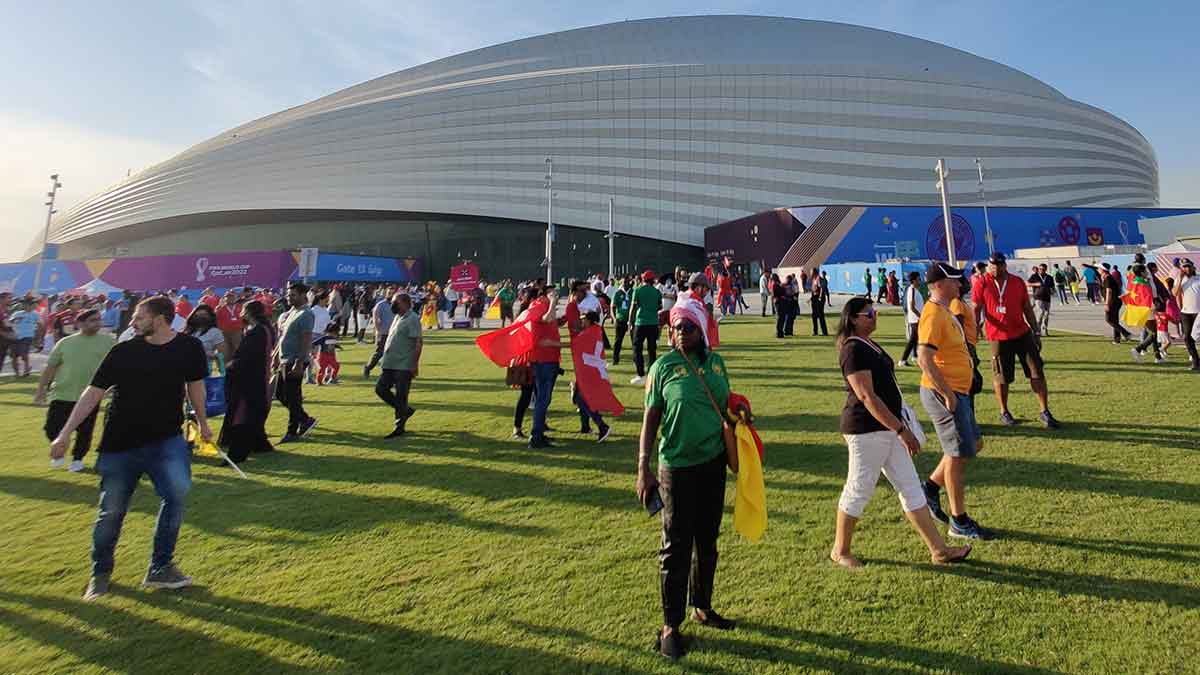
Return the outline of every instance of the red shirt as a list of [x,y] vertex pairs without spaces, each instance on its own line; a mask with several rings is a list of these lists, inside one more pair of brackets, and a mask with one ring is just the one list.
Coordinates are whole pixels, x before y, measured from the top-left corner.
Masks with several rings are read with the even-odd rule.
[[972,295],[972,301],[975,306],[982,306],[983,310],[986,335],[989,341],[998,341],[1018,338],[1026,334],[1030,329],[1024,314],[1024,309],[1029,302],[1028,290],[1023,280],[1009,273],[1005,281],[998,283],[992,274],[986,273]]
[[273,296],[265,294],[261,294],[255,297],[255,299],[263,304],[267,314],[271,314],[273,310],[274,300]]
[[581,314],[576,302],[572,301],[567,305],[564,315],[565,324],[571,337],[576,336],[579,332],[579,326],[581,319]]
[[209,306],[210,307],[215,309],[219,305],[220,299],[215,295],[209,294],[201,297],[200,302]]
[[224,332],[236,332],[240,330],[242,326],[240,319],[240,306],[236,304],[232,305],[220,305],[215,309],[218,329]]
[[186,298],[182,297],[176,302],[175,311],[177,315],[185,319],[188,318],[193,308],[190,302]]
[[541,347],[537,344],[544,340],[561,340],[557,322],[544,322],[540,320],[549,310],[549,303],[543,299],[539,299],[530,306],[528,315],[531,321],[530,325],[534,343],[534,347],[531,353],[530,361],[534,363],[561,363],[561,347]]

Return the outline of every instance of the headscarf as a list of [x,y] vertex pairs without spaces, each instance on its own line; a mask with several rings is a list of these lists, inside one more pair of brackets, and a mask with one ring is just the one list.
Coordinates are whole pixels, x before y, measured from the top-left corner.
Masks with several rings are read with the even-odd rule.
[[701,331],[705,346],[709,346],[708,329],[708,315],[705,306],[690,296],[679,300],[671,309],[669,315],[670,326],[674,326],[677,319],[684,318],[696,325]]

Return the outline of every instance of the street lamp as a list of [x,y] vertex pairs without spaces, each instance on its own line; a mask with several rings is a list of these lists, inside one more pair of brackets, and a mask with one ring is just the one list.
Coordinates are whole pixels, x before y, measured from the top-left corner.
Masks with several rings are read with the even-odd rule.
[[984,186],[984,168],[982,158],[976,158],[976,162],[978,173],[978,184],[979,194],[982,204],[985,223],[985,239],[988,245],[989,257],[994,251],[994,238],[990,226],[988,210]]
[[951,267],[957,267],[956,256],[956,247],[953,234],[951,215],[950,211],[948,183],[949,173],[944,159],[939,159],[934,170],[937,177],[936,186],[940,193],[942,204],[948,260]]
[[48,235],[51,223],[52,216],[56,213],[54,206],[57,190],[63,186],[58,180],[59,174],[56,173],[49,176],[52,183],[51,191],[47,193],[48,201],[44,203],[48,208],[45,226],[43,235],[42,248],[36,269],[32,292],[35,297],[39,294],[40,288],[40,284],[46,253],[46,249],[48,241]]
[[555,236],[552,213],[553,191],[552,179],[553,163],[551,157],[546,157],[545,162],[547,168],[547,172],[545,176],[545,186],[547,190],[547,217],[546,252],[547,283],[553,285],[554,281],[553,272],[553,245]]

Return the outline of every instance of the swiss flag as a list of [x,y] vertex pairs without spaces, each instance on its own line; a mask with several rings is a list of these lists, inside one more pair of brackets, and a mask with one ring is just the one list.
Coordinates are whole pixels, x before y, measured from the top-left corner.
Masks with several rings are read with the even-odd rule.
[[604,358],[602,333],[599,326],[593,325],[570,338],[574,365],[577,391],[582,395],[589,408],[595,412],[620,416],[624,413],[624,408],[614,394],[607,369],[607,364]]
[[481,352],[495,364],[502,367],[508,367],[515,358],[526,354],[534,348],[529,316],[525,316],[520,320],[508,326],[479,335],[475,341]]

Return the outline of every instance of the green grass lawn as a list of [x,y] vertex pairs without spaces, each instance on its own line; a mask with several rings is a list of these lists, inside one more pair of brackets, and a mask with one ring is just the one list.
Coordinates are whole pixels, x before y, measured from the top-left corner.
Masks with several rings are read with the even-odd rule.
[[[158,498],[147,480],[135,495],[118,550],[113,594],[94,604],[82,603],[98,480],[94,473],[49,471],[40,409],[31,405],[33,382],[0,382],[0,507],[7,531],[0,552],[0,672],[552,672],[663,672],[774,673],[802,671],[1200,672],[1200,465],[1196,429],[1199,379],[1176,358],[1169,366],[1131,365],[1127,351],[1098,338],[1057,334],[1045,343],[1053,410],[1065,427],[1050,434],[1034,423],[1037,403],[1020,378],[1010,407],[1023,424],[1000,429],[992,396],[978,399],[988,447],[968,472],[968,506],[978,520],[1001,531],[1003,540],[978,543],[968,565],[934,568],[884,479],[859,528],[854,550],[869,566],[855,575],[827,561],[847,456],[836,422],[845,396],[830,339],[803,337],[777,341],[769,324],[753,316],[723,324],[723,349],[735,389],[751,397],[765,445],[769,528],[758,545],[743,540],[732,528],[732,480],[727,494],[715,607],[740,625],[730,634],[685,624],[695,649],[674,668],[652,650],[652,635],[661,622],[658,594],[659,521],[647,518],[632,494],[642,392],[629,384],[632,356],[611,371],[628,410],[605,445],[571,433],[579,424],[562,378],[550,414],[560,446],[536,452],[509,438],[515,393],[503,387],[503,373],[479,355],[467,330],[429,334],[412,401],[418,410],[403,440],[383,441],[391,417],[360,376],[366,348],[343,351],[343,386],[306,389],[308,410],[321,420],[309,440],[245,464],[248,481],[206,460],[198,461],[177,556],[199,585],[177,593],[138,590],[147,560]],[[897,359],[903,345],[898,316],[881,320],[882,341]],[[924,475],[941,456],[935,442],[917,461]],[[917,371],[898,373],[909,399],[915,402]],[[268,427],[280,433],[287,413],[276,406]]]

